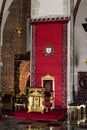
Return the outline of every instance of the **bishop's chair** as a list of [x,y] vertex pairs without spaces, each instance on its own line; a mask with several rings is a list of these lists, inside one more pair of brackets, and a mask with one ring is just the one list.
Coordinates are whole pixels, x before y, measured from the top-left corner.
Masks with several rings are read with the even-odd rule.
[[45,89],[45,91],[44,96],[45,94],[44,99],[44,104],[46,111],[46,113],[49,109],[53,109],[54,107],[54,77],[48,74],[47,75],[42,77],[41,80],[43,89],[44,87]]

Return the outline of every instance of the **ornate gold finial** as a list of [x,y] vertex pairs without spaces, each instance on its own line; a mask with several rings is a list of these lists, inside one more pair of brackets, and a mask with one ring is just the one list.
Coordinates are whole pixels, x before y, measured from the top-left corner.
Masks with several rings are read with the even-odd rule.
[[85,59],[85,63],[87,64],[87,59]]
[[22,29],[19,25],[16,30],[17,31],[17,35],[20,37],[22,33]]

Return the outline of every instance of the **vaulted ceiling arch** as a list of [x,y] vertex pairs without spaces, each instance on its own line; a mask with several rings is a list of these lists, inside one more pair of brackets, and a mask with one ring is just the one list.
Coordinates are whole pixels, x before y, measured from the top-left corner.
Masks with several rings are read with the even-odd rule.
[[75,21],[78,10],[79,6],[81,2],[81,0],[77,0],[75,5],[74,12],[74,19]]
[[14,0],[2,0],[0,3],[1,10],[0,13],[0,25],[1,27],[1,23],[4,22],[5,16],[7,15],[5,15],[8,10],[9,7],[13,1]]

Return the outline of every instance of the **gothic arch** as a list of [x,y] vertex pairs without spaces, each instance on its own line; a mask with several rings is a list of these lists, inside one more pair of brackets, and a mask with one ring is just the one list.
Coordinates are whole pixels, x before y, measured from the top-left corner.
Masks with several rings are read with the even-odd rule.
[[[81,0],[78,0],[76,1],[76,4],[74,9],[74,21],[76,19],[76,15],[77,15],[78,10]],[[74,22],[75,22],[75,21]]]

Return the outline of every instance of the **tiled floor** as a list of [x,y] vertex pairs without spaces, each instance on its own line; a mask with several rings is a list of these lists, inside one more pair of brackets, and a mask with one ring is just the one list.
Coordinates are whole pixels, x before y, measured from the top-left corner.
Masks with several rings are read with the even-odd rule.
[[43,121],[39,121],[31,120],[23,118],[15,118],[11,115],[4,114],[0,121],[0,130],[87,130],[87,123],[85,122],[84,124],[76,125],[67,125],[67,120],[66,118],[60,121],[54,122]]
[[23,119],[15,118],[12,116],[8,116],[4,115],[6,116],[5,119],[4,119],[0,121],[0,130],[87,130],[87,124],[85,123],[86,124],[76,125],[68,125],[66,124],[66,120],[55,122],[43,122],[26,119]]
[[36,121],[25,119],[20,119],[16,118],[16,119],[13,117],[9,116],[8,118],[7,116],[5,120],[1,120],[0,123],[0,130],[68,130],[66,128],[65,121],[61,122],[62,121],[58,122],[44,122]]

